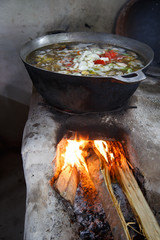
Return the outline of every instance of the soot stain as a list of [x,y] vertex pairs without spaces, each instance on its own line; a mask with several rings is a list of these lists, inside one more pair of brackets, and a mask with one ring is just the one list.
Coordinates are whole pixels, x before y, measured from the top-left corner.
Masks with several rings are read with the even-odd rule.
[[84,27],[91,29],[93,27],[87,23],[83,24],[86,26]]

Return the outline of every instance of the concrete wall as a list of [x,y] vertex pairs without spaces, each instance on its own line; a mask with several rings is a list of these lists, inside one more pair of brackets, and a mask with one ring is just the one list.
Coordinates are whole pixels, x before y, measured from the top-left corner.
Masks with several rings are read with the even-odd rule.
[[[0,61],[0,96],[6,98],[5,101],[1,101],[1,112],[5,112],[12,108],[12,110],[15,101],[15,117],[21,120],[22,113],[16,108],[18,107],[17,103],[28,106],[31,93],[32,85],[29,77],[19,57],[19,51],[22,45],[29,40],[53,30],[58,29],[70,31],[90,31],[105,32],[109,33],[112,32],[114,22],[116,15],[120,8],[127,0],[58,0],[0,0],[0,20],[1,24],[0,29],[0,50],[1,54]],[[18,127],[15,120],[15,125],[10,129],[10,134],[14,134],[15,128]],[[4,125],[8,126],[10,121],[11,120],[6,118]],[[0,116],[0,123],[1,129],[4,127]],[[6,108],[6,100],[8,108]]]

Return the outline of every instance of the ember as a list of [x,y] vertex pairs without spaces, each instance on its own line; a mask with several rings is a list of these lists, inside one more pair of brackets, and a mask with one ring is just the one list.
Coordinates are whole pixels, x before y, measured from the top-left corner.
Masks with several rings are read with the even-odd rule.
[[[126,159],[122,144],[117,141],[91,140],[81,139],[68,139],[64,137],[57,146],[57,153],[53,163],[54,163],[54,175],[51,181],[51,185],[58,191],[61,196],[71,203],[74,208],[77,215],[77,220],[81,225],[80,235],[82,239],[133,239],[136,237],[136,239],[150,239],[156,240],[160,239],[160,230],[155,218],[148,205],[132,173],[131,166]],[[113,184],[116,180],[120,185],[130,205],[135,216],[133,221],[127,223],[113,189]],[[131,232],[132,224],[136,224],[137,221],[139,228]],[[83,211],[78,208],[79,205],[83,206]],[[87,224],[86,219],[92,219],[92,224],[90,220]],[[92,214],[102,217],[91,217]],[[113,237],[110,235],[110,227]],[[85,204],[81,202],[82,198]]]

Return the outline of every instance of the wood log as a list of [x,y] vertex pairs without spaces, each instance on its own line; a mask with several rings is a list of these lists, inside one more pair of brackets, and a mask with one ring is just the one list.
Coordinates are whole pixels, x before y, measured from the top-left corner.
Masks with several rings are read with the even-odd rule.
[[59,194],[73,205],[74,203],[76,192],[79,181],[78,173],[76,167],[68,166],[60,173],[60,174],[57,180],[54,185],[54,187],[59,193]]
[[65,194],[65,199],[69,201],[73,207],[74,203],[76,194],[77,188],[79,181],[79,176],[77,170],[77,168],[75,167],[73,167],[72,173],[69,180],[67,188]]
[[[107,184],[106,186],[102,174],[100,170],[100,163],[99,158],[95,155],[97,154],[93,154],[86,160],[90,176],[94,184],[100,200],[104,209],[107,219],[111,228],[114,239],[114,240],[118,240],[122,239],[125,240],[129,240],[131,239],[124,219],[120,209],[118,203],[115,199],[115,197],[113,201],[113,191],[111,195],[111,191],[112,187],[111,185],[111,181],[109,182],[110,186],[109,188]],[[108,173],[108,178],[110,179],[109,175]],[[123,217],[123,222],[122,220]]]
[[64,163],[63,153],[65,153],[66,148],[67,144],[67,140],[64,138],[58,143],[56,151],[56,155],[52,163],[53,167],[53,176],[51,180],[50,179],[50,184],[52,187],[55,181],[56,181],[59,176],[60,172],[61,173]]
[[159,240],[160,238],[160,228],[149,206],[140,189],[132,173],[127,164],[123,164],[122,167],[117,166],[115,169],[115,173],[117,177],[117,179],[123,190],[128,200],[138,222],[147,240]]
[[[111,166],[112,171],[116,177],[123,191],[127,198],[138,222],[140,227],[147,240],[159,240],[160,238],[160,229],[155,217],[154,216],[136,181],[131,170],[130,169],[128,165],[127,160],[125,157],[125,153],[122,146],[120,142],[109,142],[108,144],[114,155],[114,160],[112,163],[112,168]],[[101,160],[103,160],[103,164],[105,170],[104,175],[108,176],[108,173],[106,173],[108,170],[108,165],[104,159],[103,158],[103,156],[101,156]]]

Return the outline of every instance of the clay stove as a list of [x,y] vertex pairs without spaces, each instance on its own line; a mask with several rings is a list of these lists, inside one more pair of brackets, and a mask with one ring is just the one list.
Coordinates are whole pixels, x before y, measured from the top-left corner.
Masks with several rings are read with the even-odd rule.
[[71,220],[72,209],[68,206],[67,210],[61,198],[49,185],[49,181],[53,174],[51,164],[55,154],[57,144],[68,129],[74,131],[88,131],[92,134],[100,126],[99,131],[109,138],[124,141],[128,154],[131,163],[134,168],[138,168],[144,177],[144,188],[146,192],[146,199],[159,222],[159,204],[160,200],[159,177],[159,158],[160,128],[158,119],[160,118],[159,101],[160,86],[158,80],[149,78],[143,82],[131,99],[129,105],[135,107],[120,112],[83,115],[79,116],[70,116],[57,112],[52,108],[44,104],[42,99],[35,91],[33,93],[29,116],[24,133],[22,152],[27,189],[26,217],[25,218],[25,234],[24,239],[80,239],[77,223]]

